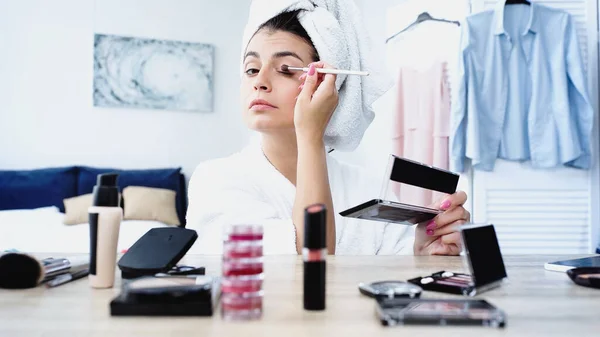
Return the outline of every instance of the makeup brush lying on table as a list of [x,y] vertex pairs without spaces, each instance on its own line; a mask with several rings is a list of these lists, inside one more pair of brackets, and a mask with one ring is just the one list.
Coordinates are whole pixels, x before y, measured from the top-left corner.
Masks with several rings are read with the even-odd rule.
[[[316,68],[317,73],[334,74],[359,75],[357,76],[369,76],[369,72],[363,71],[343,70],[339,69],[323,68]],[[294,67],[283,64],[280,69],[284,72],[301,71],[306,72],[310,71],[308,67]]]

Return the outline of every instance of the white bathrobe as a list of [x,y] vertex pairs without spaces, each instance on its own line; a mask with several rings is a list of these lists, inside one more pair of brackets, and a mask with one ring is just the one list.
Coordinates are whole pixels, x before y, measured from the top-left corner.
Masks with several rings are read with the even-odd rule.
[[[295,229],[292,219],[292,212],[296,191],[295,186],[280,173],[267,159],[258,143],[253,143],[240,152],[229,157],[205,162],[197,167],[191,178],[188,189],[189,203],[186,227],[198,231],[199,239],[189,252],[203,254],[222,254],[222,243],[224,227],[229,224],[262,224],[264,229],[264,254],[296,254],[296,244]],[[336,223],[336,254],[353,255],[380,255],[413,254],[414,226],[379,222],[341,217],[339,212],[374,198],[378,197],[382,182],[371,178],[366,172],[357,167],[342,163],[328,155],[327,162]]]

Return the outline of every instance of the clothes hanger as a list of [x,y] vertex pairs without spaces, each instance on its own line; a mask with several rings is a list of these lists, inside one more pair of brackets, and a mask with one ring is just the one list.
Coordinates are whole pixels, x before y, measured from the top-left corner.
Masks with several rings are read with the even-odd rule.
[[393,39],[397,36],[410,29],[414,26],[426,21],[431,21],[447,23],[454,24],[460,26],[460,22],[456,21],[453,21],[445,19],[440,19],[432,17],[428,12],[422,12],[422,13],[418,15],[417,19],[407,27],[405,28],[399,32],[386,39],[386,43]]
[[507,0],[505,4],[506,5],[513,5],[520,4],[531,5],[531,2],[526,0]]

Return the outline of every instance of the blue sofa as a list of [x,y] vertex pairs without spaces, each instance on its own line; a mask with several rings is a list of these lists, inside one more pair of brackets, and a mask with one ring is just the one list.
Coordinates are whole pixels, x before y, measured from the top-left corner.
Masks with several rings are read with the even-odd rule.
[[31,209],[49,206],[55,206],[64,213],[64,199],[80,195],[91,193],[96,182],[96,178],[98,174],[109,172],[119,173],[118,185],[121,191],[128,186],[141,186],[170,189],[176,192],[176,207],[180,223],[185,227],[185,217],[187,209],[187,198],[185,178],[180,168],[133,170],[126,170],[110,168],[99,168],[83,166],[49,168],[32,170],[0,170],[0,210],[17,209]]

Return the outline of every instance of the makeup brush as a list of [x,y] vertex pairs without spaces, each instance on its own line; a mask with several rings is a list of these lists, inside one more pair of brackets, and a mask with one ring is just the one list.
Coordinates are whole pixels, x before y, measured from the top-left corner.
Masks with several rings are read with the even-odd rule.
[[50,259],[40,260],[30,255],[23,253],[15,253],[12,252],[4,254],[0,253],[0,288],[15,289],[21,289],[32,288],[59,275],[75,272],[89,267],[89,256],[75,256],[68,259],[58,258],[60,259]]
[[[339,69],[321,68],[316,68],[317,73],[334,74],[359,75],[357,76],[369,76],[369,72],[363,71],[343,70]],[[284,72],[299,71],[308,72],[310,68],[306,67],[294,67],[283,64],[280,69]]]

